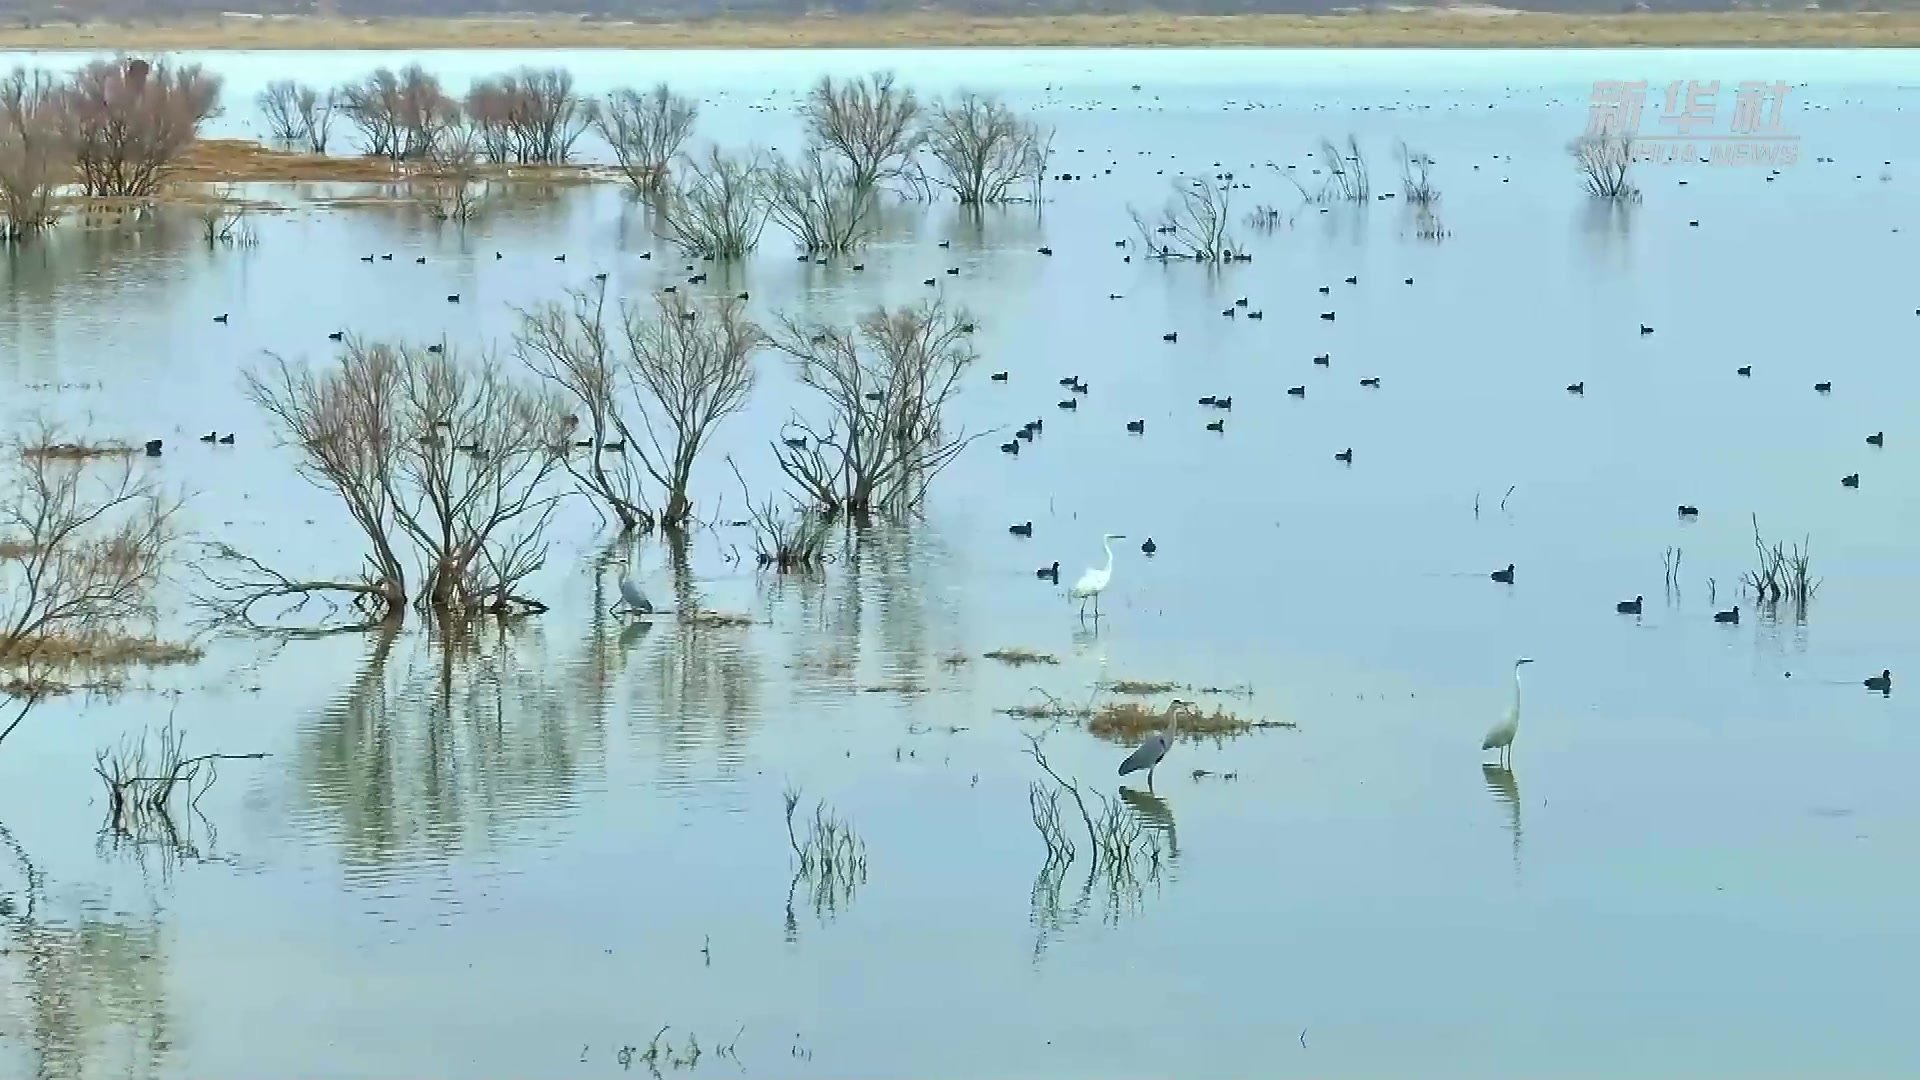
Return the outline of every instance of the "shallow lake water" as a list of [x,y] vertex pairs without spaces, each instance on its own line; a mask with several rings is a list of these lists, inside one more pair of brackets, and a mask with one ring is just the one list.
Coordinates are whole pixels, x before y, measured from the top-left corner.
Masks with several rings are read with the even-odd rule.
[[[798,263],[774,226],[749,264],[711,274],[710,293],[750,292],[755,313],[839,317],[937,294],[976,313],[980,356],[955,409],[970,432],[1047,422],[1018,458],[982,439],[936,482],[924,522],[872,531],[815,579],[758,574],[731,557],[747,540],[724,525],[694,537],[688,586],[701,607],[750,614],[753,626],[619,625],[610,535],[581,503],[561,513],[536,590],[551,612],[450,654],[422,631],[274,644],[213,639],[197,667],[139,674],[127,692],[46,703],[0,750],[0,1075],[217,1077],[592,1076],[632,1072],[798,1076],[1896,1076],[1920,1071],[1901,1002],[1920,954],[1920,794],[1914,709],[1860,681],[1918,655],[1920,375],[1905,353],[1918,322],[1917,57],[1909,52],[1035,52],[439,53],[420,58],[452,82],[524,62],[567,65],[588,92],[663,78],[705,100],[697,139],[791,150],[797,97],[818,74],[893,68],[921,90],[994,89],[1057,129],[1045,201],[970,218],[948,205],[893,209],[861,272]],[[103,438],[168,440],[158,477],[188,492],[193,530],[310,574],[349,575],[360,557],[344,514],[300,478],[238,381],[266,353],[324,359],[331,330],[507,350],[516,315],[602,273],[626,297],[687,277],[638,206],[609,186],[508,203],[461,232],[398,209],[327,209],[322,188],[262,187],[257,247],[208,251],[187,222],[57,234],[0,262],[0,404],[10,425],[47,412]],[[1584,128],[1594,79],[1785,81],[1792,167],[1643,166],[1640,205],[1594,206],[1564,149]],[[1175,746],[1154,786],[1113,776],[1126,747],[999,711],[1120,678],[1174,681],[1207,704],[1298,726]],[[122,845],[105,836],[92,754],[173,715],[194,750],[270,755],[225,764],[176,847]],[[1210,270],[1122,259],[1128,207],[1159,207],[1176,175],[1224,171],[1293,219],[1271,232],[1237,227],[1255,261]],[[1029,814],[1029,732],[1058,772],[1120,803],[1162,841],[1163,859],[1138,881],[1050,871]],[[1398,190],[1397,139],[1434,156],[1445,240],[1423,240],[1397,200],[1314,209],[1277,172],[1352,132],[1382,192]],[[740,516],[728,453],[761,491],[776,483],[766,442],[806,398],[770,353],[749,410],[727,421],[695,481],[703,515]],[[229,81],[215,135],[257,133],[252,92],[283,74],[327,84],[404,56],[234,53],[204,58]],[[781,796],[790,787],[852,822],[867,850],[866,874],[827,890],[797,876]],[[1804,617],[1763,617],[1740,592],[1758,523],[1769,538],[1809,541],[1820,588]],[[1102,532],[1126,533],[1097,624],[1032,571],[1098,565]],[[1511,771],[1478,750],[1521,654],[1533,658]],[[981,655],[1011,645],[1057,654],[1060,664],[1011,669]],[[1069,414],[1056,379],[1077,373],[1090,391]],[[1240,296],[1265,318],[1221,317]]]

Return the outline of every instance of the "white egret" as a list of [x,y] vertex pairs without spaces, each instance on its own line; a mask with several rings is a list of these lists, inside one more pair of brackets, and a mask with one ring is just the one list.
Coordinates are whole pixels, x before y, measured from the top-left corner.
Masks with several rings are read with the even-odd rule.
[[1167,754],[1177,733],[1178,716],[1182,710],[1192,707],[1192,702],[1176,699],[1169,703],[1167,711],[1168,726],[1165,731],[1151,735],[1131,754],[1120,764],[1118,774],[1122,776],[1144,769],[1148,771],[1149,790],[1152,789],[1154,771]]
[[1483,742],[1482,750],[1495,749],[1500,752],[1502,766],[1510,764],[1510,751],[1520,722],[1521,704],[1520,700],[1521,690],[1520,666],[1534,662],[1529,658],[1522,657],[1514,662],[1514,700],[1502,721],[1489,730]]
[[1099,614],[1098,597],[1108,586],[1112,577],[1114,553],[1110,542],[1116,539],[1125,539],[1125,535],[1108,533],[1103,536],[1103,544],[1106,554],[1106,565],[1102,568],[1088,568],[1068,592],[1069,598],[1081,601],[1082,613],[1084,617],[1086,599],[1093,598],[1096,618]]

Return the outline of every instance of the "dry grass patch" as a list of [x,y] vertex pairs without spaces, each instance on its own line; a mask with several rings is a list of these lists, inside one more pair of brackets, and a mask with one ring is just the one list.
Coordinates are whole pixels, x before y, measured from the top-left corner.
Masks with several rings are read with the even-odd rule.
[[903,679],[896,682],[863,687],[861,692],[873,694],[887,693],[905,695],[915,695],[927,692],[925,687],[910,679]]
[[1139,696],[1152,696],[1166,693],[1183,688],[1179,683],[1145,680],[1120,679],[1102,684],[1101,689],[1106,692],[1124,695]]
[[[259,142],[241,139],[201,139],[167,171],[169,181],[204,184],[259,183],[392,183],[432,176],[432,170],[419,162],[396,163],[385,157],[350,155],[322,155],[277,149]],[[586,183],[616,178],[614,173],[602,166],[560,164],[482,164],[475,168],[476,179],[547,184]]]
[[1013,666],[1023,666],[1033,664],[1058,665],[1058,660],[1053,655],[1023,648],[1002,648],[984,653],[984,658],[998,661]]
[[165,666],[195,663],[203,657],[202,649],[189,644],[163,641],[156,638],[116,634],[99,634],[82,637],[61,635],[38,638],[18,643],[15,648],[0,654],[0,667],[17,667],[30,664],[39,669],[142,666]]
[[[1114,742],[1131,744],[1168,729],[1170,719],[1167,710],[1147,708],[1136,702],[1120,702],[1094,709],[1087,725],[1090,734]],[[1195,739],[1232,737],[1267,728],[1293,729],[1297,726],[1293,722],[1246,719],[1217,706],[1209,713],[1191,709],[1180,714],[1178,728],[1179,736]]]
[[88,461],[110,458],[120,458],[129,457],[136,453],[136,448],[118,443],[103,443],[95,444],[59,442],[27,447],[21,450],[22,457],[33,460]]
[[24,558],[38,550],[34,545],[16,541],[0,541],[0,560],[17,559]]
[[971,662],[971,658],[963,652],[955,651],[945,655],[941,659],[941,663],[950,669],[962,667]]

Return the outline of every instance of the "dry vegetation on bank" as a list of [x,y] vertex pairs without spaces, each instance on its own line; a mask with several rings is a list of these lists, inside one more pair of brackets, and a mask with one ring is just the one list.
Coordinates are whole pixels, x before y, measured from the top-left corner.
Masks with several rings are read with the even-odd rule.
[[783,19],[642,23],[559,17],[353,20],[286,17],[201,20],[129,25],[94,23],[0,28],[0,48],[19,49],[63,48],[117,50],[523,48],[733,48],[1153,46],[1483,47],[1895,47],[1920,45],[1920,15],[1907,13],[1743,12],[1594,15],[1507,13],[1491,7],[1453,11],[1413,11],[1315,16],[1293,15],[1190,16],[1159,14],[981,17],[941,13],[867,17],[830,15]]

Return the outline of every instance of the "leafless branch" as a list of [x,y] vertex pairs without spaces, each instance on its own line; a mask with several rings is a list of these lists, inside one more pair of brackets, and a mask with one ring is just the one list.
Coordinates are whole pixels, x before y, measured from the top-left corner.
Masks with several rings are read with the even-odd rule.
[[668,181],[668,166],[692,132],[699,108],[692,99],[675,94],[663,82],[645,94],[629,89],[619,89],[610,94],[594,116],[594,125],[611,149],[621,171],[635,191],[645,194],[661,191]]

